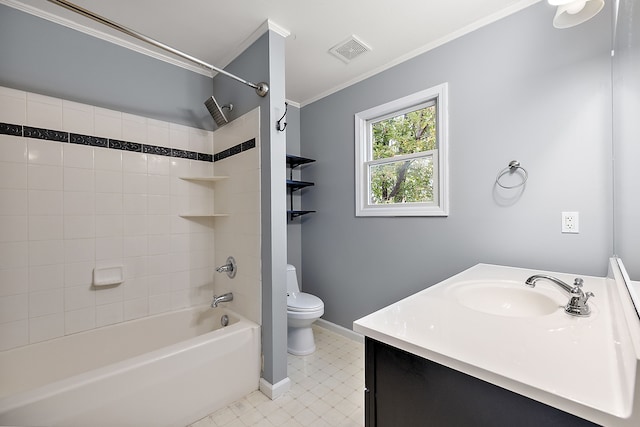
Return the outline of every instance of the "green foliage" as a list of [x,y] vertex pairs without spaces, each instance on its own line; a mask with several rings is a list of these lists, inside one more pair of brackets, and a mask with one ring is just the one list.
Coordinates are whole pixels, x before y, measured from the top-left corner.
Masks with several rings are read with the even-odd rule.
[[[436,109],[435,105],[377,122],[372,124],[372,139],[373,160],[385,159],[403,155],[419,153],[437,148],[436,131]],[[433,163],[430,158],[419,158],[409,160],[399,161],[373,166],[371,170],[371,203],[378,204],[421,202],[433,201]]]

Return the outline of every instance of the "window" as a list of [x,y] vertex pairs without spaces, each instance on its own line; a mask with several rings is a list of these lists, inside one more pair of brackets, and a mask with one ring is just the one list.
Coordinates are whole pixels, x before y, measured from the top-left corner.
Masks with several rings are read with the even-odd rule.
[[356,216],[448,216],[447,143],[447,87],[446,83],[359,113],[355,114],[356,174]]

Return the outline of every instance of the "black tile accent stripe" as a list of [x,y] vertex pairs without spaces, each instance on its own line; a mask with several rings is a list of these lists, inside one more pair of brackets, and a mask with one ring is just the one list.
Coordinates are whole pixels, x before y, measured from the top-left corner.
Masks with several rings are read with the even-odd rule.
[[224,159],[256,147],[256,142],[255,138],[242,143],[213,155],[209,154],[144,144],[79,134],[6,123],[0,123],[0,134],[39,139],[98,147],[153,154],[157,155],[182,158],[208,162],[212,162]]
[[236,145],[220,152],[214,154],[213,159],[214,162],[222,160],[234,155],[239,154],[250,149],[255,148],[256,144],[255,138]]
[[85,145],[99,147],[103,147],[108,148],[108,139],[91,136],[77,134],[71,133],[69,142],[75,144]]
[[4,123],[0,123],[0,134],[5,134],[15,136],[22,136],[23,128],[23,126]]
[[60,142],[69,142],[69,133],[53,130],[23,126],[23,133],[24,137],[48,140]]

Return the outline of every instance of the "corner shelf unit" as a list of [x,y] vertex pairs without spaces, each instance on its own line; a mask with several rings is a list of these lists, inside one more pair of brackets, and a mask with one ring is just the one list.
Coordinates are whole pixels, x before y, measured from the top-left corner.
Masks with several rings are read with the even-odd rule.
[[287,165],[290,170],[289,177],[286,181],[286,184],[289,191],[289,195],[290,199],[289,203],[290,209],[287,210],[287,214],[290,220],[307,214],[317,212],[312,210],[297,210],[293,209],[293,192],[307,187],[314,186],[313,182],[302,181],[293,179],[293,170],[300,166],[314,162],[316,160],[287,154],[286,157],[286,161]]
[[[192,182],[200,182],[207,183],[219,181],[223,180],[228,178],[228,176],[182,176],[178,178],[180,179]],[[199,213],[183,213],[179,214],[180,217],[187,218],[205,218],[226,217],[230,214],[222,213],[212,213],[206,212],[202,213],[198,212]]]

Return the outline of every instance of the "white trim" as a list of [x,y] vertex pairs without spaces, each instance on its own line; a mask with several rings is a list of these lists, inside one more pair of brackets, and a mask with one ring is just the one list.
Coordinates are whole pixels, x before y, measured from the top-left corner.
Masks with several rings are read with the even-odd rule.
[[273,385],[263,378],[260,378],[259,385],[259,389],[264,395],[268,397],[272,400],[274,400],[286,393],[290,389],[291,383],[290,379],[287,376],[286,378]]
[[[355,134],[354,138],[355,148],[355,216],[360,217],[429,216],[449,216],[448,161],[448,84],[444,83],[377,106],[355,114]],[[369,203],[370,190],[369,165],[373,162],[369,159],[370,153],[370,122],[396,113],[401,114],[412,108],[417,109],[436,98],[437,117],[436,129],[438,133],[438,145],[433,163],[434,167],[434,201],[430,203],[416,203],[381,205],[373,205]],[[425,152],[420,154],[425,157]]]
[[352,330],[328,321],[324,319],[320,318],[314,323],[318,326],[349,339],[360,343],[364,343],[364,336]]
[[227,66],[243,52],[259,39],[263,34],[270,30],[283,37],[287,38],[291,33],[283,27],[272,21],[267,19],[249,36],[241,43],[226,57],[220,62],[222,64],[220,68],[223,68]]
[[490,24],[539,2],[540,0],[521,0],[515,4],[491,15],[470,24],[458,30],[432,42],[395,59],[381,66],[377,67],[346,82],[340,84],[306,100],[300,101],[301,108],[319,100],[389,69],[404,62],[427,52],[465,35]]

